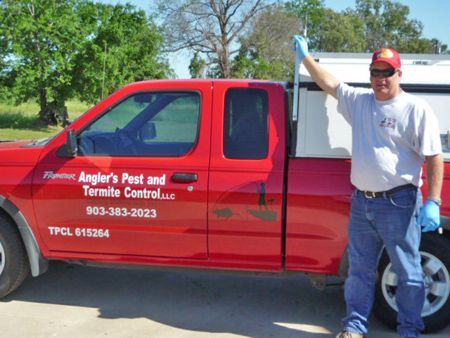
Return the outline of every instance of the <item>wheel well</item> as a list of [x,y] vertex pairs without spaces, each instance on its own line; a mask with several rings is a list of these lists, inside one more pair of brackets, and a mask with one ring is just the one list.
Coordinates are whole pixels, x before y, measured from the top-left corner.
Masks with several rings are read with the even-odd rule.
[[11,222],[11,224],[15,225],[17,229],[18,233],[19,232],[16,222],[13,220],[9,213],[7,213],[1,206],[0,208],[0,214],[6,218]]
[[18,208],[10,201],[1,195],[0,196],[0,213],[6,217],[16,228],[20,235],[23,245],[24,245],[29,262],[32,276],[35,277],[47,271],[48,267],[48,262],[42,255],[36,240],[34,234],[25,218]]
[[[0,208],[0,216],[1,216],[7,219],[17,232],[25,248],[25,244],[21,233],[17,224],[10,214],[1,207]],[[1,227],[1,223],[0,225]]]

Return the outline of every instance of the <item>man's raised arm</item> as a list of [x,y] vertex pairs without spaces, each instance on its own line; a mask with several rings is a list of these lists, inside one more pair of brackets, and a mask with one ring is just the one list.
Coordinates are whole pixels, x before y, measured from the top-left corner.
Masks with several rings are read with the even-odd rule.
[[337,98],[337,88],[340,82],[339,80],[326,70],[310,56],[307,43],[305,38],[301,36],[295,36],[295,43],[299,45],[298,51],[300,60],[304,65],[308,71],[312,78],[322,90],[336,98]]

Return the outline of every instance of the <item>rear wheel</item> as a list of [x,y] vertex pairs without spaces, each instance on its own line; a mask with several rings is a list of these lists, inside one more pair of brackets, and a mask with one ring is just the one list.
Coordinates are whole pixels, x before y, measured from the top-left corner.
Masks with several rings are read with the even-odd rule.
[[[422,267],[426,293],[424,306],[422,312],[426,332],[434,332],[443,328],[448,325],[450,318],[450,243],[445,237],[434,234],[423,234],[420,250]],[[386,324],[391,327],[395,328],[397,324],[397,311],[396,300],[397,276],[391,269],[391,264],[386,253],[384,253],[380,261],[379,268],[379,277],[376,290],[376,300],[374,308],[375,315]]]
[[16,228],[6,216],[0,214],[0,298],[7,295],[20,286],[29,273],[29,264],[21,238]]

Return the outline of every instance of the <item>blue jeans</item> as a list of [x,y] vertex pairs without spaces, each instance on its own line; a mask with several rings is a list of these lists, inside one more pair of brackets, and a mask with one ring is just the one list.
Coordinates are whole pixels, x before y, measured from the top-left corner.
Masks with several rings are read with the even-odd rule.
[[368,318],[373,305],[378,262],[384,246],[392,264],[392,270],[398,275],[398,284],[396,294],[396,299],[398,310],[398,332],[401,337],[419,337],[424,325],[421,316],[425,293],[419,250],[421,235],[421,229],[416,220],[422,201],[420,190],[413,188],[392,193],[393,195],[369,199],[358,189],[353,193],[349,229],[349,259],[350,265],[349,274],[345,284],[345,298],[347,306],[347,314],[343,321],[345,330],[361,334],[366,334],[368,330]]

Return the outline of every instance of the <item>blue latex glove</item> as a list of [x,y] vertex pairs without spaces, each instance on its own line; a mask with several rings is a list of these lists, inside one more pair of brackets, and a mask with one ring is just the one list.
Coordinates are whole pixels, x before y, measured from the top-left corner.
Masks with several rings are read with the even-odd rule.
[[299,46],[298,51],[298,55],[300,63],[305,57],[309,55],[308,46],[306,39],[302,36],[298,35],[295,35],[294,38],[294,44]]
[[418,221],[422,228],[422,232],[435,231],[440,225],[440,209],[438,204],[432,201],[426,201],[426,202],[421,209],[419,214]]

